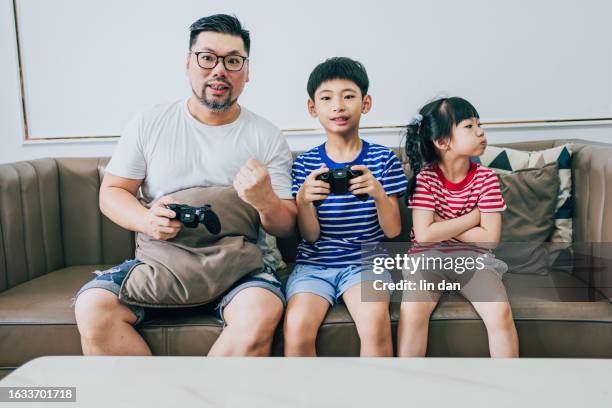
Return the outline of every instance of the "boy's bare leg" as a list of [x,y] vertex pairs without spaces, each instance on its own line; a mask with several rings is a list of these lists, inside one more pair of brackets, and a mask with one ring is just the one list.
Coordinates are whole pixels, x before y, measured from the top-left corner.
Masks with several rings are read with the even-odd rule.
[[[381,292],[375,293],[373,288],[371,282],[363,282],[347,289],[342,296],[350,314],[355,322],[360,339],[361,344],[360,355],[363,357],[367,356],[372,357],[388,357],[393,356],[393,348],[391,334],[391,325],[389,313],[389,299],[387,294],[381,299]],[[363,290],[366,292],[362,301],[362,285],[364,285]]]
[[258,287],[249,287],[238,292],[222,312],[227,325],[209,351],[208,356],[270,356],[272,342],[274,333],[283,313],[283,302],[273,293],[266,289]]
[[289,299],[284,324],[284,350],[285,356],[316,356],[316,339],[318,331],[330,306],[329,302],[325,299],[317,295],[310,293],[297,293]]
[[108,290],[97,288],[91,288],[80,294],[75,302],[75,313],[78,329],[81,335],[81,342],[84,355],[151,355],[151,350],[143,339],[133,326],[137,319],[136,315],[125,305],[120,302],[117,296]]

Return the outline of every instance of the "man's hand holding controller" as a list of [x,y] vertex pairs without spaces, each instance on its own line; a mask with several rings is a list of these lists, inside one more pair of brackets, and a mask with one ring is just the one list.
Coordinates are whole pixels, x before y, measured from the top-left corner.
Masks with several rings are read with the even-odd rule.
[[155,239],[162,240],[166,240],[174,238],[182,228],[182,224],[179,220],[175,219],[176,215],[175,212],[167,208],[166,205],[171,204],[179,204],[173,196],[169,195],[162,197],[154,203],[152,207],[148,210],[145,221],[144,233]]

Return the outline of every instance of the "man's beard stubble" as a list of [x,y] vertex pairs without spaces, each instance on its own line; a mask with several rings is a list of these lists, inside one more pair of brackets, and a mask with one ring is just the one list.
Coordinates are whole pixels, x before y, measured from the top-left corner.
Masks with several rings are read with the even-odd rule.
[[207,85],[205,84],[202,89],[201,96],[199,96],[192,87],[193,94],[203,106],[207,107],[210,110],[217,113],[224,112],[228,110],[237,102],[237,98],[232,100],[232,88],[228,86],[228,92],[226,97],[223,101],[218,101],[207,99],[206,95],[206,91]]

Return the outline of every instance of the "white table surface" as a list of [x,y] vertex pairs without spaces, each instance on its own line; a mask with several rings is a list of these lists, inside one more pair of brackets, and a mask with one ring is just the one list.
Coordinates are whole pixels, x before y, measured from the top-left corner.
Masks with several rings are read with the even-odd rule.
[[343,358],[217,358],[191,357],[58,357],[40,357],[25,364],[0,381],[0,387],[39,386],[77,387],[77,402],[49,403],[2,403],[1,406],[102,407],[300,407],[418,407],[571,407],[575,408],[612,407],[612,360],[578,359],[517,359],[433,358],[403,359],[395,358],[375,359]]

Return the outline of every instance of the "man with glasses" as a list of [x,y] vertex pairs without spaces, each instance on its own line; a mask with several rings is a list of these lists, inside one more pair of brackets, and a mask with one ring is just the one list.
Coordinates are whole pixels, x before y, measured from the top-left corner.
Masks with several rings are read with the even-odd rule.
[[[190,40],[185,69],[192,89],[189,99],[155,107],[136,116],[126,127],[109,164],[100,191],[100,208],[107,217],[124,228],[146,234],[156,239],[165,240],[175,237],[182,226],[165,205],[176,202],[169,193],[194,186],[234,186],[240,198],[251,205],[258,211],[263,229],[274,236],[290,235],[295,225],[296,209],[291,194],[291,152],[279,129],[237,103],[249,76],[249,62],[250,36],[234,16],[214,15],[197,20],[190,28]],[[259,275],[243,277],[223,297],[215,308],[226,326],[210,350],[208,355],[269,355],[274,331],[282,315],[285,299],[275,270],[280,255],[271,249],[264,231],[260,231],[258,243],[264,259],[264,269]],[[134,328],[149,310],[121,303],[118,299],[120,286],[127,273],[138,262],[136,258],[101,273],[77,292],[75,312],[84,354],[127,355],[150,355],[152,351]],[[146,201],[158,200],[158,204],[150,209],[144,208],[136,198],[139,188]]]

